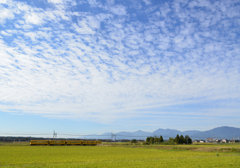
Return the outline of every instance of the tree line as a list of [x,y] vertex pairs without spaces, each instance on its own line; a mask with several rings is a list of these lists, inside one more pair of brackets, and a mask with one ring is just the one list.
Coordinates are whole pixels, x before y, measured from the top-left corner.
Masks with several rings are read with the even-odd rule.
[[[187,134],[185,137],[182,135],[179,136],[178,133],[175,138],[171,138],[171,136],[168,141],[169,143],[184,144],[192,144],[192,140]],[[146,142],[150,144],[159,143],[165,142],[164,141],[164,140],[162,136],[155,136],[153,137],[151,136],[146,138]]]
[[162,136],[153,136],[155,137],[149,136],[151,137],[147,137],[146,140],[147,143],[151,143],[151,144],[155,143],[159,143],[164,142],[164,140]]

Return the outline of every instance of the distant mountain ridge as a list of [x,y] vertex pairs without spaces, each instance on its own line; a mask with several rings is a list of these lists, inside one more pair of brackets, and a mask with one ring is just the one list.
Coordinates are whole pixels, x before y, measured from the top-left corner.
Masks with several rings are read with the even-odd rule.
[[[144,140],[149,136],[158,136],[162,135],[164,139],[169,139],[169,137],[175,137],[177,134],[185,136],[186,135],[190,136],[193,139],[205,139],[209,138],[220,139],[240,139],[240,128],[231,127],[225,126],[221,126],[223,127],[219,127],[206,131],[199,131],[195,130],[181,131],[173,129],[157,129],[156,131],[150,132],[146,132],[139,130],[135,132],[126,132],[113,133],[116,135],[116,139],[140,139]],[[101,135],[92,135],[86,136],[83,138],[92,139],[111,139],[111,133],[105,133]],[[83,137],[78,137],[81,138]]]

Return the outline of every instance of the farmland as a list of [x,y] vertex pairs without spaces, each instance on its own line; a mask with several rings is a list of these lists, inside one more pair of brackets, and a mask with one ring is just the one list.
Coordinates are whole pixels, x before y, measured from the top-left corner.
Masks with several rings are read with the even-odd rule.
[[0,167],[240,167],[240,144],[210,145],[133,145],[120,143],[115,145],[105,144],[101,146],[29,146],[28,144],[17,143],[13,144],[0,144]]

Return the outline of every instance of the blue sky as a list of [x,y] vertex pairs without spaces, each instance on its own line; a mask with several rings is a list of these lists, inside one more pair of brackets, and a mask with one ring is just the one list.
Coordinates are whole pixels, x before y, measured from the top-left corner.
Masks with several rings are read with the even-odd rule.
[[15,133],[23,134],[44,133],[51,133],[55,129],[59,134],[63,133],[82,134],[140,130],[153,131],[159,128],[169,128],[181,130],[206,130],[221,126],[226,126],[240,127],[240,1],[210,0],[171,0],[167,1],[147,0],[130,0],[126,1],[108,0],[44,0],[28,1],[0,0],[0,134]]

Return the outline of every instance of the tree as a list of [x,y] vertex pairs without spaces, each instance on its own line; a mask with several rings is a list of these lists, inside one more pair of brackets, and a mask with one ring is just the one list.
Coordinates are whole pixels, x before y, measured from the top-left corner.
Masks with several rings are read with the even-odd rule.
[[179,144],[181,144],[185,143],[185,139],[182,134],[179,138]]
[[159,139],[161,139],[158,141],[163,142],[164,141],[162,135],[161,135]]
[[187,134],[185,137],[185,143],[188,144],[192,144],[192,140]]
[[157,142],[157,138],[155,138],[151,136],[146,138],[146,142],[150,143],[154,144],[153,143]]
[[132,143],[137,143],[137,140],[136,139],[132,139],[131,142]]
[[152,143],[153,145],[154,141],[154,137],[150,137],[150,143]]
[[175,139],[171,137],[169,137],[169,143],[174,143],[175,141]]
[[175,140],[176,143],[179,144],[179,135],[177,133],[177,135],[174,140]]

